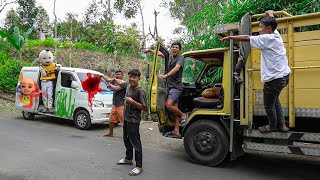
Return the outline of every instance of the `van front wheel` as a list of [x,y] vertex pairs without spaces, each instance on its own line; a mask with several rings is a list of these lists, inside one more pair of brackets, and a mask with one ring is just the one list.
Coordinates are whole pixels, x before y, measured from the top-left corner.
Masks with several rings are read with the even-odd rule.
[[35,114],[34,113],[26,112],[27,111],[22,111],[22,114],[25,120],[33,120],[35,116]]
[[85,130],[89,129],[91,126],[91,120],[90,116],[88,112],[84,110],[79,110],[76,114],[74,118],[74,121],[75,125],[78,129]]
[[223,162],[227,156],[229,151],[228,149],[229,145],[229,139],[225,131],[218,123],[211,120],[198,120],[189,126],[185,133],[184,140],[184,146],[187,153],[193,162],[203,165],[210,166],[216,166]]

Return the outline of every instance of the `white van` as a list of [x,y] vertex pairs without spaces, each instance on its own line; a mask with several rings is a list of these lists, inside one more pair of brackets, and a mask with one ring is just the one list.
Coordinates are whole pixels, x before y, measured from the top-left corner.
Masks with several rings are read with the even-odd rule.
[[[92,70],[76,68],[62,67],[59,72],[56,72],[57,77],[53,84],[55,86],[53,95],[54,109],[54,113],[43,113],[41,112],[44,107],[41,96],[28,96],[29,106],[24,105],[27,104],[21,100],[21,96],[17,95],[22,91],[19,91],[21,79],[19,78],[17,89],[17,94],[15,104],[16,109],[22,111],[23,119],[29,120],[33,119],[35,115],[43,115],[57,117],[72,120],[74,121],[76,127],[83,130],[90,128],[92,124],[109,122],[109,116],[112,106],[112,101],[113,93],[107,86],[106,82],[102,81],[100,83],[100,87],[102,91],[97,93],[92,100],[92,111],[89,105],[87,92],[83,90],[81,82],[87,79],[87,73],[96,74],[102,74]],[[20,73],[20,77],[22,73],[23,78],[30,78],[35,82],[34,84],[38,90],[41,90],[39,67],[23,67]]]

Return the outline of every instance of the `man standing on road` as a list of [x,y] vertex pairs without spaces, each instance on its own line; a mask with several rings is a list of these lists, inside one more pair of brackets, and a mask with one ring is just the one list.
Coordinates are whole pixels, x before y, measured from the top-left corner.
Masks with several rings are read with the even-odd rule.
[[[110,82],[110,87],[113,91],[113,95],[112,108],[110,113],[109,122],[109,133],[108,133],[102,136],[110,137],[113,137],[113,130],[116,124],[120,122],[121,123],[123,123],[124,119],[124,99],[126,91],[126,89],[122,87],[120,87],[116,80],[113,84],[111,83]],[[118,79],[122,80],[123,78],[123,73],[121,70],[117,70],[115,73],[115,78]],[[102,78],[106,80],[110,79],[106,76],[105,75],[101,76]]]

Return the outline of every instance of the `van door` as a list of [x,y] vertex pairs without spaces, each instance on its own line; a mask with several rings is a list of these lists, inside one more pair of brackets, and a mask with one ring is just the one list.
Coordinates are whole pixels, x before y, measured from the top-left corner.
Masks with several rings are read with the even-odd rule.
[[[159,116],[160,120],[159,124],[164,124],[167,122],[167,118],[165,114],[165,104],[167,95],[166,88],[166,80],[158,76],[159,73],[167,73],[168,69],[169,53],[164,47],[164,46],[159,43],[157,43],[156,49],[154,54],[154,58],[151,71],[151,78],[150,99],[150,111],[153,112],[157,112]],[[164,58],[158,55],[160,51],[164,56]]]
[[57,80],[56,88],[55,105],[55,115],[59,117],[69,119],[73,119],[73,115],[75,107],[76,95],[77,89],[71,87],[72,81],[76,81],[77,82],[79,87],[80,87],[80,83],[79,81],[73,73],[68,71],[60,71]]
[[33,113],[33,112],[37,112],[37,109],[39,105],[40,97],[40,88],[38,82],[39,72],[38,74],[38,69],[34,68],[35,69],[28,68],[30,69],[23,68],[20,73],[16,91],[16,95],[15,106],[17,110],[21,110],[21,111]]

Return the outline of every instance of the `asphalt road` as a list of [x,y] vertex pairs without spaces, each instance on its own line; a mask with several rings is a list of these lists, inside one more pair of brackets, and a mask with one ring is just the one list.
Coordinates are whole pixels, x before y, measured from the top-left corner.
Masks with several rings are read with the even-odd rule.
[[[36,120],[30,121],[23,120],[19,114],[2,112],[0,115],[0,180],[14,179],[15,180],[56,180],[72,179],[76,180],[101,179],[107,180],[128,179],[145,179],[149,180],[158,179],[168,180],[173,179],[193,180],[194,179],[217,179],[230,180],[239,179],[243,180],[284,179],[297,180],[299,179],[318,180],[320,175],[320,158],[295,156],[284,155],[280,154],[260,153],[249,152],[245,157],[240,160],[232,162],[220,168],[206,167],[194,164],[188,158],[182,147],[182,142],[175,143],[178,147],[168,148],[163,145],[152,145],[150,136],[148,140],[147,135],[142,135],[142,141],[144,142],[143,153],[143,158],[144,172],[140,175],[136,177],[131,177],[127,175],[134,166],[118,166],[114,163],[124,156],[124,147],[120,137],[110,138],[101,137],[101,135],[106,129],[104,125],[100,125],[94,126],[92,130],[88,131],[77,130],[73,125],[62,120],[37,118]],[[158,141],[166,141],[164,137]],[[115,130],[120,131],[121,127],[119,127]],[[155,130],[149,133],[158,133]]]

